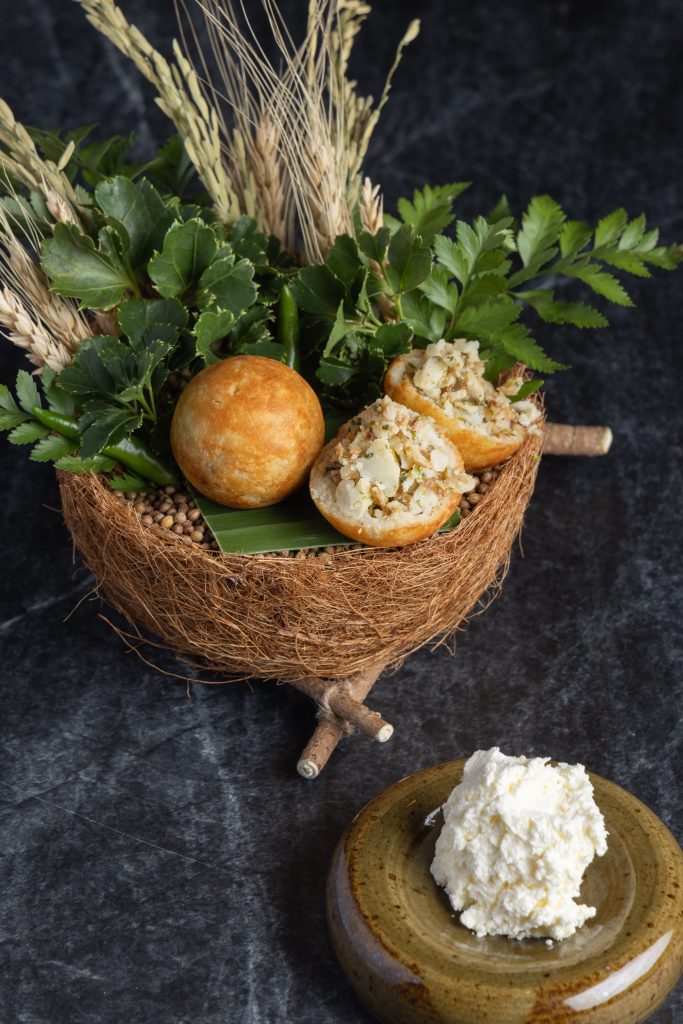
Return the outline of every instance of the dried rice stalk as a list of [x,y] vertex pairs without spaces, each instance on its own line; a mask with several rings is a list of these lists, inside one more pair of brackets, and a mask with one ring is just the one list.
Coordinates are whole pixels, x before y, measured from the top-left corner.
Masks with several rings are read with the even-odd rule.
[[[11,109],[5,101],[0,99],[0,141],[6,150],[0,150],[0,167],[9,177],[17,180],[30,189],[40,191],[44,196],[50,211],[56,219],[80,225],[78,214],[79,204],[77,194],[63,170],[73,151],[73,142],[68,146],[58,165],[42,158],[29,134],[23,125],[17,122]],[[59,211],[59,218],[54,211]]]
[[169,63],[147,40],[137,28],[128,22],[120,9],[110,0],[77,0],[85,10],[88,20],[124,54],[132,60],[141,72],[154,86],[158,92],[157,103],[174,124],[185,145],[186,150],[211,198],[218,215],[226,224],[232,223],[242,212],[221,158],[221,143],[218,115],[207,101],[195,70],[175,42],[173,48],[175,63]]
[[58,372],[70,363],[80,341],[92,334],[87,321],[73,302],[51,292],[46,277],[27,251],[17,234],[23,234],[28,245],[35,250],[39,248],[42,238],[39,228],[24,206],[24,221],[22,226],[0,206],[0,324],[6,331],[10,341],[27,351],[29,360],[39,368],[45,365]]

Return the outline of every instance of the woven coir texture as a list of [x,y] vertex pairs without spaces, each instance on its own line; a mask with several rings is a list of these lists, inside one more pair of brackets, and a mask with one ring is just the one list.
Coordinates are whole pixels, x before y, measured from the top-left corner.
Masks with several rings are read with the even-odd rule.
[[314,675],[324,678],[348,676],[376,663],[395,665],[422,644],[447,636],[470,614],[487,590],[495,593],[506,573],[512,546],[534,486],[542,437],[530,436],[506,464],[474,512],[450,532],[402,549],[356,549],[334,554],[332,560],[223,555],[182,543],[175,535],[142,525],[129,502],[118,500],[101,479],[93,475],[59,474],[64,516],[75,543],[111,605],[133,623],[156,636],[174,651],[201,659],[230,678],[254,677],[291,681]]

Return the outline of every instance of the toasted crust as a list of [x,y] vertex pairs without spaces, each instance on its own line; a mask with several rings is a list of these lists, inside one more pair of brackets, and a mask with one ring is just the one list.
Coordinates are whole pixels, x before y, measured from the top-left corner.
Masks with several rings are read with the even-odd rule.
[[303,484],[324,441],[324,421],[320,404],[313,390],[298,373],[275,360],[258,356],[235,356],[220,361],[202,371],[189,383],[178,400],[171,428],[171,444],[174,456],[184,475],[197,490],[220,504],[237,508],[259,508],[278,502]]
[[520,446],[524,438],[524,430],[520,428],[518,435],[504,440],[486,436],[472,429],[464,428],[433,401],[419,393],[405,373],[408,356],[402,355],[396,357],[389,366],[384,379],[384,389],[392,399],[415,411],[431,417],[445,430],[449,438],[462,454],[465,471],[470,472],[496,465],[514,453]]
[[[430,516],[419,516],[410,521],[397,522],[396,517],[377,519],[366,517],[361,521],[341,518],[335,507],[334,486],[326,475],[326,469],[335,459],[336,437],[322,449],[313,465],[309,484],[311,496],[319,511],[330,524],[342,534],[360,543],[378,547],[402,547],[427,538],[437,531],[456,510],[463,494],[457,491],[448,492]],[[462,469],[462,460],[458,452],[459,469]]]

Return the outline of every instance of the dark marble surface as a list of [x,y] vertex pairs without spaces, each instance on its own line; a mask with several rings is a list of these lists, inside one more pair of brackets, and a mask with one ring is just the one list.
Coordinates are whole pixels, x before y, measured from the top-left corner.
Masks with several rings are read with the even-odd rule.
[[[128,655],[98,615],[99,603],[86,599],[92,580],[73,563],[52,473],[1,444],[3,549],[1,575],[0,1020],[5,1024],[226,1024],[362,1024],[369,1020],[336,965],[324,928],[324,873],[345,823],[381,788],[422,766],[489,746],[582,762],[633,791],[681,835],[681,380],[680,276],[662,274],[634,289],[638,310],[614,312],[612,330],[593,336],[558,329],[550,342],[556,355],[576,367],[550,384],[548,404],[556,420],[610,423],[617,437],[610,456],[596,461],[545,460],[524,531],[524,559],[517,552],[502,598],[458,637],[457,654],[423,651],[375,689],[374,702],[398,728],[392,742],[381,749],[360,738],[347,743],[318,782],[306,784],[292,769],[314,723],[308,702],[271,683],[191,690],[156,674]],[[471,178],[476,183],[461,203],[468,214],[490,207],[503,189],[520,206],[535,192],[546,190],[588,219],[619,205],[647,213],[669,239],[683,236],[680,188],[683,124],[683,8],[675,0],[532,3],[381,3],[367,29],[358,71],[376,89],[401,24],[417,11],[424,19],[424,36],[406,55],[369,167],[391,198],[419,182]],[[138,129],[143,147],[167,130],[135,72],[87,26],[76,5],[60,0],[1,1],[0,90],[23,120],[45,126],[101,120],[107,131]],[[126,5],[157,43],[172,33],[171,0]],[[683,1016],[681,989],[651,1020],[671,1024]],[[0,352],[4,380],[19,362],[6,344]]]

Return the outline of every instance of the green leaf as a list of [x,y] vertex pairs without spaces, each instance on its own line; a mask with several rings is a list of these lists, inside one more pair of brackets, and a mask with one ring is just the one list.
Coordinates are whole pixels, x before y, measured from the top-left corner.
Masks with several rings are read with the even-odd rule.
[[258,288],[254,282],[254,267],[248,260],[239,260],[236,264],[232,258],[221,258],[212,263],[202,274],[199,281],[199,290],[196,297],[196,302],[200,309],[214,308],[228,310],[236,316],[255,302]]
[[469,307],[478,305],[497,295],[501,295],[507,291],[508,283],[505,276],[494,273],[488,273],[480,276],[476,276],[470,280],[463,290],[459,303],[458,308],[461,311]]
[[514,324],[499,334],[497,339],[504,350],[518,361],[534,369],[550,373],[567,368],[564,364],[557,363],[548,357],[543,351],[540,346],[529,334],[528,329],[521,324]]
[[41,384],[44,395],[50,409],[62,414],[70,416],[74,414],[75,410],[75,403],[73,397],[66,392],[61,388],[57,379],[58,374],[47,366],[43,368],[41,376]]
[[119,339],[108,336],[98,336],[81,341],[72,364],[62,370],[58,377],[59,386],[69,393],[80,396],[89,396],[94,394],[113,395],[130,383],[130,371],[134,358],[133,354]]
[[335,320],[322,353],[324,358],[330,355],[338,344],[350,334],[356,331],[358,326],[357,322],[347,322],[345,318],[344,303],[340,302]]
[[563,257],[570,257],[575,255],[581,251],[591,240],[593,233],[592,229],[589,225],[577,220],[570,220],[565,223],[560,234],[560,250]]
[[512,221],[512,213],[509,201],[507,196],[503,194],[489,214],[487,215],[486,219],[489,224],[494,224],[503,219],[509,218]]
[[522,226],[517,235],[517,247],[524,266],[530,269],[538,269],[554,252],[553,248],[558,241],[565,221],[565,214],[556,202],[546,195],[532,198],[522,220]]
[[595,231],[595,238],[594,245],[597,248],[614,243],[621,235],[627,223],[627,213],[623,208],[619,208],[604,217],[599,221]]
[[467,281],[470,263],[458,244],[445,236],[437,236],[434,241],[434,248],[437,260],[445,269],[462,283]]
[[0,384],[0,409],[7,411],[7,412],[20,415],[24,419],[26,418],[19,408],[8,386],[4,384]]
[[16,426],[8,435],[8,440],[13,444],[20,445],[32,443],[46,436],[50,433],[49,429],[36,422],[26,421]]
[[431,252],[429,248],[423,246],[419,237],[413,240],[410,225],[404,225],[394,235],[391,240],[388,251],[388,257],[389,265],[386,270],[387,279],[396,293],[402,293],[410,291],[417,287],[430,273],[432,262]]
[[345,300],[345,290],[341,281],[324,265],[311,265],[301,269],[292,284],[295,299],[300,309],[311,314],[328,318],[335,320],[339,304]]
[[365,230],[358,237],[358,245],[361,251],[368,259],[372,260],[381,265],[384,261],[391,236],[391,230],[386,227],[381,227],[374,236]]
[[598,254],[598,258],[603,262],[618,269],[636,276],[646,278],[652,277],[644,263],[644,259],[639,253],[631,251],[617,249],[613,250],[602,251]]
[[439,532],[444,532],[453,528],[460,523],[462,516],[460,511],[458,508],[442,525],[439,529]]
[[442,308],[436,307],[423,295],[419,291],[414,291],[405,295],[402,300],[402,313],[403,319],[409,326],[418,338],[430,341],[436,341],[443,337],[447,313]]
[[56,434],[51,434],[38,442],[32,450],[29,457],[32,461],[41,462],[45,462],[58,460],[74,451],[78,446],[76,442]]
[[553,292],[548,290],[517,291],[516,296],[532,306],[544,321],[556,324],[571,324],[580,328],[601,328],[608,325],[607,319],[597,310],[592,307],[582,303],[573,303],[561,301],[555,301]]
[[624,250],[634,249],[640,242],[645,232],[646,224],[646,219],[643,213],[628,223],[619,241],[619,249]]
[[512,301],[494,299],[465,309],[459,317],[455,329],[458,334],[475,338],[481,335],[495,338],[519,318],[521,311],[521,307]]
[[457,182],[433,188],[427,185],[421,190],[414,190],[412,203],[406,199],[400,199],[397,204],[399,213],[404,223],[412,227],[414,235],[420,236],[425,244],[430,245],[435,235],[444,230],[453,220],[452,208],[454,199],[470,186],[471,182]]
[[114,468],[116,464],[114,460],[110,458],[102,456],[97,456],[86,459],[77,456],[65,455],[55,461],[55,467],[60,470],[79,474],[91,472],[99,473],[104,472],[111,472]]
[[118,475],[111,478],[107,481],[109,487],[114,490],[125,491],[142,491],[146,490],[147,486],[146,482],[141,478],[127,472],[122,475]]
[[208,365],[220,360],[211,347],[215,342],[225,337],[229,332],[235,320],[234,315],[228,310],[224,310],[217,313],[209,311],[202,313],[196,322],[193,332],[196,340],[196,353]]
[[107,309],[117,304],[130,286],[128,275],[111,254],[96,249],[94,242],[71,224],[56,224],[53,237],[44,240],[41,250],[41,266],[51,282],[52,290],[61,295],[80,299],[81,307]]
[[400,354],[408,354],[412,349],[412,341],[413,333],[408,324],[401,322],[393,324],[383,324],[377,331],[374,337],[369,344],[370,349],[376,353],[380,353],[387,361]]
[[450,282],[448,271],[442,265],[436,265],[432,269],[428,278],[419,285],[420,290],[432,302],[448,311],[449,313],[454,314],[458,306],[459,295],[457,286]]
[[363,267],[358,246],[354,239],[347,235],[338,235],[325,260],[327,266],[332,272],[344,285],[347,291],[350,289]]
[[633,307],[633,302],[621,284],[614,276],[599,269],[598,264],[589,264],[582,267],[570,268],[565,271],[569,276],[577,278],[587,285],[595,292],[616,304],[628,307]]
[[175,223],[166,233],[161,252],[152,257],[148,266],[148,272],[161,295],[166,298],[180,296],[196,283],[215,258],[218,246],[216,235],[213,229],[207,226],[196,217],[184,223]]
[[514,367],[518,361],[514,356],[510,355],[499,346],[495,346],[484,351],[480,349],[480,353],[486,364],[484,378],[497,386],[501,376]]
[[543,379],[531,379],[524,382],[516,394],[509,396],[509,401],[512,403],[523,400],[540,389],[544,383]]
[[25,412],[18,407],[8,387],[4,384],[0,384],[0,429],[5,430],[9,430],[24,422],[30,418],[30,414]]
[[16,392],[20,407],[28,414],[32,414],[33,408],[42,404],[40,398],[38,390],[33,376],[25,370],[20,370],[17,375],[16,386]]
[[316,373],[316,377],[323,383],[332,386],[339,386],[348,382],[357,373],[356,368],[332,356],[322,358]]
[[117,443],[140,426],[142,415],[129,408],[109,404],[100,400],[95,399],[86,403],[83,414],[78,421],[82,442],[79,454],[82,458],[87,459],[100,453],[104,448]]
[[266,358],[270,358],[283,363],[286,359],[286,354],[283,346],[269,338],[260,338],[252,341],[248,340],[241,342],[235,346],[236,353],[250,355],[257,355]]
[[137,269],[145,265],[155,251],[161,248],[166,232],[173,222],[173,216],[154,187],[145,179],[135,182],[125,177],[118,176],[109,181],[103,181],[98,184],[95,191],[96,201],[107,217],[124,228],[130,243],[129,256],[132,266]]
[[123,303],[118,310],[118,320],[120,327],[133,346],[140,347],[160,337],[164,340],[175,340],[179,331],[188,324],[188,311],[178,299],[141,299],[133,298]]

